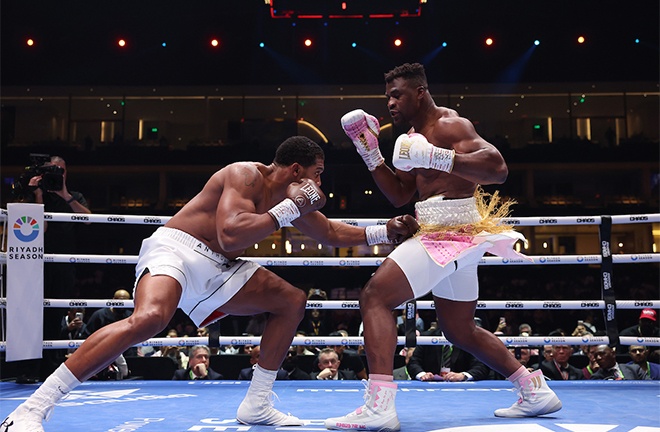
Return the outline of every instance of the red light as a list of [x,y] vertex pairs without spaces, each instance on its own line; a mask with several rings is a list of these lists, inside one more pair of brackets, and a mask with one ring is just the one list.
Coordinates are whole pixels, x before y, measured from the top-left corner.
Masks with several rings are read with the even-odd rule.
[[486,45],[489,46],[493,45],[494,41],[492,38],[487,38],[485,41]]
[[310,47],[312,44],[312,40],[310,39],[305,39],[304,44],[306,47]]
[[342,10],[346,10],[347,8],[346,2],[342,2],[341,6]]
[[118,46],[121,47],[125,47],[126,45],[126,41],[123,39],[119,39],[117,42]]
[[394,44],[396,47],[400,47],[402,44],[402,40],[398,38],[394,40]]
[[26,40],[26,44],[31,47],[34,46],[35,43],[33,39],[29,38]]

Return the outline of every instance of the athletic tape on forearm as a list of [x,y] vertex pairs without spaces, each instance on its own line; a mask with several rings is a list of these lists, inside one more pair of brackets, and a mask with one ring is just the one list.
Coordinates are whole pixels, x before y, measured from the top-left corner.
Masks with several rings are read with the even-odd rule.
[[374,225],[365,227],[365,232],[367,244],[370,246],[378,244],[387,244],[392,243],[387,234],[387,229],[386,225]]
[[430,168],[446,172],[451,173],[454,163],[455,155],[455,151],[452,149],[447,149],[438,147],[434,147],[431,152],[430,164]]
[[268,212],[275,222],[278,230],[283,226],[288,225],[294,220],[300,216],[300,212],[298,208],[294,202],[290,198],[286,198],[276,205],[271,208]]

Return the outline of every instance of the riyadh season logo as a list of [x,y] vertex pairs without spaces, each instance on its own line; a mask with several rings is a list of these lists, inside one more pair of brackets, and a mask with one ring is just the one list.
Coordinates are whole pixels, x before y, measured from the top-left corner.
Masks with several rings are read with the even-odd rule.
[[20,216],[14,223],[13,228],[14,234],[19,241],[26,242],[31,242],[37,238],[39,234],[40,228],[38,222],[30,216]]

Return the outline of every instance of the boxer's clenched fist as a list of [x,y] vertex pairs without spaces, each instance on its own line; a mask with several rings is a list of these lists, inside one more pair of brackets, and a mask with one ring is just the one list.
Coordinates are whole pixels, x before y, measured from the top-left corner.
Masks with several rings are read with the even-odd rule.
[[420,227],[418,223],[414,217],[410,215],[402,215],[393,218],[388,221],[386,225],[387,229],[387,236],[393,243],[397,244],[402,242],[416,234]]

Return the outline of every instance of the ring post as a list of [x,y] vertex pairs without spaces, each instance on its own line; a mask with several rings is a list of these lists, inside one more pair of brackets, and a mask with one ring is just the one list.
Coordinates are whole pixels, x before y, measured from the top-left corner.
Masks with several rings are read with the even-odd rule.
[[611,240],[612,216],[602,216],[599,231],[601,246],[601,279],[602,297],[605,303],[604,316],[605,327],[606,333],[609,339],[609,344],[612,348],[620,344],[618,329],[616,319],[616,298],[613,286],[612,276],[613,270],[613,260],[611,252]]

